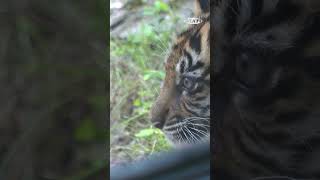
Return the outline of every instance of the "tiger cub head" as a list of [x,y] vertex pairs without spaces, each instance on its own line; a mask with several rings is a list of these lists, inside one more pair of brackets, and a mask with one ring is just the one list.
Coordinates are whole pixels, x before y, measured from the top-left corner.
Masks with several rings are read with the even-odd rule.
[[210,49],[210,38],[209,34],[210,30],[209,13],[209,1],[197,0],[195,15],[201,18],[202,22],[198,24],[192,25],[184,32],[179,35],[172,47],[171,52],[165,60],[165,67],[166,75],[164,80],[158,97],[151,110],[151,120],[156,127],[162,129],[169,141],[176,145],[183,144],[191,144],[208,139],[210,135]]
[[211,135],[215,141],[213,160],[219,168],[228,170],[227,174],[238,174],[245,177],[237,179],[263,179],[256,176],[271,176],[279,174],[296,177],[315,177],[319,178],[320,166],[314,162],[320,162],[320,94],[320,10],[319,1],[311,0],[300,1],[296,0],[256,0],[252,1],[242,0],[223,0],[214,7],[211,16],[212,24],[214,24],[213,33],[215,39],[212,44],[213,74],[214,78],[212,82],[214,86],[213,103],[215,110],[213,114],[215,132]]

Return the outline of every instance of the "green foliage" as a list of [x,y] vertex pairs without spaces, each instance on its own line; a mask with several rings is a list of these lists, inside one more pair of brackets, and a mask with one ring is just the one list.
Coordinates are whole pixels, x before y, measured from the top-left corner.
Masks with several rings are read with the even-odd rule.
[[157,129],[150,128],[146,128],[148,129],[143,129],[139,131],[139,132],[135,134],[136,137],[141,138],[149,137],[153,135],[155,135],[159,132],[155,130]]
[[[5,13],[1,13],[1,44],[0,49],[1,63],[1,86],[6,88],[1,94],[3,103],[8,104],[6,111],[0,119],[2,128],[6,130],[1,137],[2,150],[0,154],[1,179],[15,179],[19,177],[26,179],[37,179],[41,178],[62,179],[67,175],[80,174],[87,169],[101,169],[102,167],[93,167],[96,161],[104,161],[104,166],[108,166],[103,145],[107,142],[106,121],[106,96],[110,92],[105,92],[106,66],[107,54],[101,53],[106,47],[105,37],[106,25],[106,2],[101,0],[93,1],[64,1],[34,0],[25,2],[5,1],[1,2],[1,7],[5,7]],[[28,150],[22,148],[27,144]],[[14,122],[15,126],[6,122]],[[20,14],[22,9],[24,15]],[[22,162],[23,158],[28,160]],[[94,151],[94,156],[90,154]]]
[[157,15],[160,13],[169,13],[171,10],[168,4],[164,2],[158,0],[154,2],[153,6],[148,6],[144,8],[144,15],[148,16]]
[[97,128],[92,120],[87,118],[88,119],[83,119],[78,128],[76,128],[74,136],[77,141],[83,141],[87,142],[90,141],[95,140],[97,136],[98,128]]
[[169,5],[161,1],[157,0],[154,5],[156,10],[159,12],[168,12],[169,10]]
[[147,153],[150,153],[164,151],[171,149],[171,148],[166,139],[162,131],[158,129],[152,128],[144,128],[146,129],[141,129],[139,132],[135,133],[136,141],[139,142],[148,142],[148,146],[144,146],[143,150]]
[[162,71],[152,70],[146,70],[144,73],[143,79],[146,81],[152,79],[156,79],[156,78],[160,79],[164,79],[165,75],[166,74]]
[[154,152],[158,152],[166,150],[168,150],[171,148],[166,139],[164,134],[161,130],[153,128],[146,128],[141,130],[135,134],[135,136],[137,139],[138,140],[142,140],[148,142],[153,142],[151,150],[150,148],[146,148],[146,152],[147,151],[150,153]]

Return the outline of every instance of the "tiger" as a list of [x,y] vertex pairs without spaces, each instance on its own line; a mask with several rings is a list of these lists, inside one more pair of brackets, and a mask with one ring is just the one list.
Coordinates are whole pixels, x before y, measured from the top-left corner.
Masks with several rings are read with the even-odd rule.
[[155,127],[162,129],[167,138],[172,145],[176,146],[193,144],[209,140],[210,136],[210,32],[210,23],[209,19],[210,15],[210,4],[209,0],[196,0],[195,5],[194,14],[196,18],[200,19],[200,23],[190,25],[185,31],[178,35],[171,48],[171,50],[164,62],[165,70],[165,77],[161,87],[159,95],[156,100],[151,109],[151,121]]
[[215,139],[212,151],[213,173],[213,179],[243,180],[282,179],[320,179],[320,25],[320,1],[316,0],[217,0],[210,8],[212,31],[211,53],[213,78],[212,83],[212,95],[214,111],[212,115],[214,132],[210,135]]

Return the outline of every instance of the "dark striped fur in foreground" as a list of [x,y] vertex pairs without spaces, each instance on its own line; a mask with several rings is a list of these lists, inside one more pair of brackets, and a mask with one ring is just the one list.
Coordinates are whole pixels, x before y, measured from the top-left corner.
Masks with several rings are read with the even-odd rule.
[[214,135],[215,141],[213,162],[215,169],[222,169],[228,173],[243,177],[238,179],[260,179],[257,177],[290,177],[298,179],[320,179],[320,27],[320,8],[318,0],[223,0],[215,2],[211,9],[211,22],[213,29],[212,54],[213,64],[214,88],[213,106],[218,109],[213,112],[214,124]]

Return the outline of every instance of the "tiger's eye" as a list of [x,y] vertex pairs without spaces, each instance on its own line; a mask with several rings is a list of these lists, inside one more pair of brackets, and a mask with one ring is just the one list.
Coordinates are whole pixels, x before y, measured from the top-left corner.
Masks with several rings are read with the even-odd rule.
[[193,81],[189,78],[184,78],[183,83],[184,88],[186,88],[188,90],[192,90],[194,85]]

